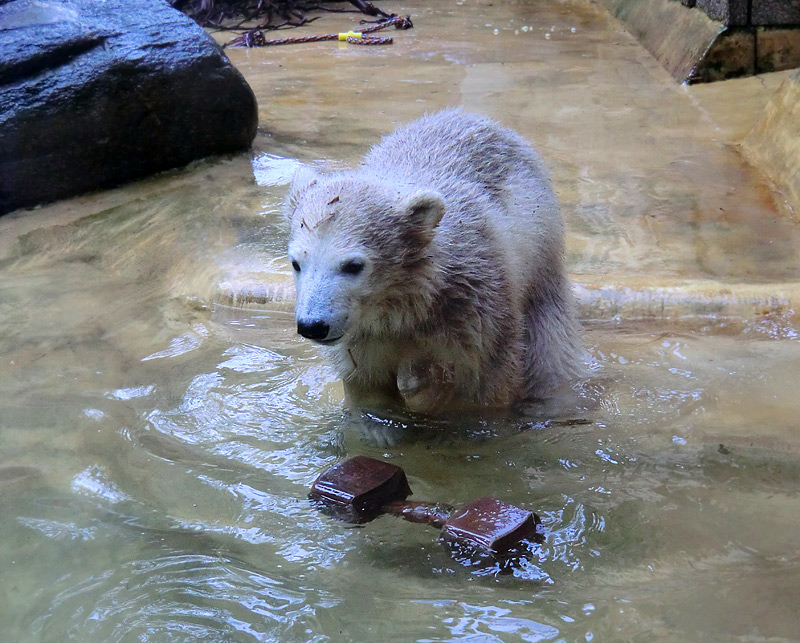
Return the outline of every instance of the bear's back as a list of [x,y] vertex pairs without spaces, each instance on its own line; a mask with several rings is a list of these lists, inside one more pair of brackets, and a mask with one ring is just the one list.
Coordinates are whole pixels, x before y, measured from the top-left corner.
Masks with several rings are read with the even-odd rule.
[[455,266],[466,256],[472,256],[480,246],[495,246],[486,252],[496,257],[495,264],[504,265],[506,274],[524,292],[539,276],[544,262],[563,253],[563,227],[559,207],[542,160],[521,136],[484,117],[455,110],[446,110],[422,118],[386,137],[368,153],[360,170],[399,184],[406,184],[406,189],[433,189],[442,194],[448,208],[438,230],[438,240],[451,256]]
[[526,141],[513,132],[485,118],[453,109],[426,116],[386,137],[367,154],[362,167],[421,188],[435,189],[451,200],[469,199],[478,194],[499,200],[504,198],[504,192],[516,176],[523,176],[529,190],[532,182],[538,185],[540,194],[536,194],[538,203],[551,200],[547,173],[541,160]]

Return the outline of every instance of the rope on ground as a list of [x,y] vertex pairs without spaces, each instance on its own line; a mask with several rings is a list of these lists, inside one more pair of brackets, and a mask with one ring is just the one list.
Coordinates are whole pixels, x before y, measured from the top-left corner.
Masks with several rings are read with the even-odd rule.
[[258,47],[338,40],[359,45],[377,45],[392,44],[393,40],[390,36],[378,37],[372,37],[367,35],[394,25],[396,29],[409,29],[414,27],[409,16],[393,16],[388,19],[381,21],[374,25],[357,32],[352,31],[311,36],[297,37],[290,37],[279,39],[267,39],[262,31],[258,29],[249,30],[240,36],[225,44],[224,47]]

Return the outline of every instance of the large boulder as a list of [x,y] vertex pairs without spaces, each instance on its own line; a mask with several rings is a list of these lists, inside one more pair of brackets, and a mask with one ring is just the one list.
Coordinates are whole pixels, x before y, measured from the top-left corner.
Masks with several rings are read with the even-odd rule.
[[193,21],[161,0],[0,0],[0,213],[117,184],[186,163],[205,156],[247,149],[256,135],[257,107],[253,92],[216,43]]

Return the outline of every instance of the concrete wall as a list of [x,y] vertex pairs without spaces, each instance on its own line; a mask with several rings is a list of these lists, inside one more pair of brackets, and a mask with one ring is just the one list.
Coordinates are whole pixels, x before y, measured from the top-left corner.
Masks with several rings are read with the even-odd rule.
[[800,0],[600,0],[681,83],[706,82],[800,67]]
[[[800,0],[696,0],[696,7],[687,7],[693,0],[600,0],[678,80],[688,83],[800,67]],[[767,105],[760,119],[743,141],[742,150],[751,163],[770,177],[800,220],[800,69],[782,83]],[[708,16],[717,12],[732,24],[742,7],[746,7],[751,26],[734,26]],[[755,21],[789,21],[783,26],[756,26]]]

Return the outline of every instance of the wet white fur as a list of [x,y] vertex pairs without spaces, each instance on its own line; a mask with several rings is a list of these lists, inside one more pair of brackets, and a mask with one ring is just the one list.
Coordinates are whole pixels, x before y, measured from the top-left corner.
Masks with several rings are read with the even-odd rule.
[[[348,397],[358,406],[403,404],[415,412],[440,413],[472,406],[504,407],[519,401],[544,397],[582,372],[582,351],[574,317],[572,296],[563,263],[563,223],[543,162],[521,137],[487,119],[452,109],[421,118],[382,140],[355,170],[320,175],[304,169],[295,178],[285,206],[291,227],[289,255],[301,268],[296,274],[297,320],[323,320],[330,325],[329,338],[338,340],[322,347],[344,382]],[[348,261],[360,261],[364,268],[357,276],[341,271]]]

